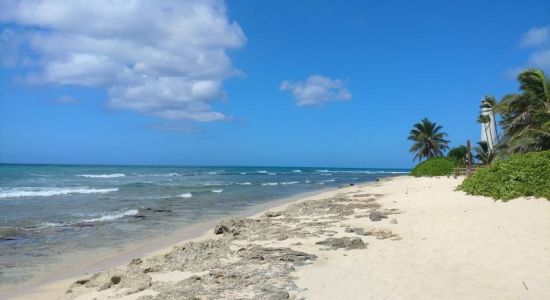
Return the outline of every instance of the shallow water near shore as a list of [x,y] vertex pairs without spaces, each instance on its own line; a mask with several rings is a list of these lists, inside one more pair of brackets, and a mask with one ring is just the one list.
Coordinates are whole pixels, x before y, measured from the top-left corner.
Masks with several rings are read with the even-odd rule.
[[36,276],[53,270],[55,266],[82,253],[97,255],[125,248],[131,244],[168,234],[194,224],[235,214],[277,199],[351,183],[372,181],[379,177],[406,174],[408,170],[390,169],[373,169],[250,167],[170,167],[122,166],[16,165],[0,165],[0,288],[26,282]]

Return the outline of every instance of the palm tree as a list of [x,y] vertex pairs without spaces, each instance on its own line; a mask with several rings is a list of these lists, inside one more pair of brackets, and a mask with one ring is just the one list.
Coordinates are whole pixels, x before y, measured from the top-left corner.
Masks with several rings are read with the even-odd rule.
[[426,157],[428,159],[433,157],[442,156],[445,150],[449,148],[449,141],[444,138],[448,136],[445,132],[441,132],[442,126],[438,125],[434,121],[433,123],[426,118],[424,118],[420,122],[413,125],[413,128],[410,132],[408,139],[414,142],[410,149],[410,152],[415,154],[413,161],[418,159],[419,161]]
[[507,150],[511,152],[524,152],[550,149],[550,81],[541,69],[528,69],[517,76],[520,83],[520,92],[516,94],[506,95],[502,100],[494,109],[502,115],[502,119],[501,123],[508,140]]
[[467,146],[463,145],[460,145],[456,147],[449,150],[446,157],[450,157],[454,159],[461,165],[466,165],[467,163],[467,159],[468,151]]
[[490,150],[489,149],[488,143],[485,141],[479,141],[481,142],[477,142],[478,146],[474,147],[474,151],[476,151],[476,153],[475,158],[481,162],[483,164],[489,164],[494,158],[494,153]]

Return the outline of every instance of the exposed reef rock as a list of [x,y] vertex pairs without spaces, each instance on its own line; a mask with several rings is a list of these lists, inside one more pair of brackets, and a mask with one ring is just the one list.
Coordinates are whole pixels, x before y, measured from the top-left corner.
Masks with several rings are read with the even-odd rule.
[[[271,211],[258,218],[233,218],[220,222],[214,229],[217,238],[194,242],[187,242],[174,247],[170,252],[145,259],[134,259],[124,266],[105,271],[77,281],[70,286],[65,295],[64,299],[74,299],[85,294],[91,298],[118,298],[128,295],[140,300],[149,299],[294,299],[297,288],[291,274],[298,267],[314,262],[318,256],[300,250],[306,243],[312,246],[316,244],[325,250],[358,250],[368,248],[363,238],[399,238],[389,230],[356,228],[346,225],[344,236],[353,233],[362,237],[343,236],[338,223],[362,215],[376,221],[398,212],[390,210],[380,211],[381,206],[376,200],[383,195],[369,194],[339,194],[334,197],[323,199],[306,201],[288,205],[286,209],[278,211]],[[171,212],[149,208],[145,211],[162,213]]]

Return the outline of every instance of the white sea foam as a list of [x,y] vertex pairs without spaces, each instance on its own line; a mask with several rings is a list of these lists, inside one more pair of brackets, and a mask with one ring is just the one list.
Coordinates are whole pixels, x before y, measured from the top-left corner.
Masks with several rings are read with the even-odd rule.
[[125,174],[117,173],[115,174],[87,174],[75,175],[79,177],[94,178],[114,178],[123,177],[127,176]]
[[243,182],[241,183],[237,183],[235,184],[242,185],[252,185],[252,183],[250,182]]
[[203,183],[204,186],[226,186],[230,184],[228,183],[222,183],[210,182],[206,182],[208,183]]
[[268,171],[262,170],[258,170],[257,173],[262,173],[263,174],[268,173]]
[[246,175],[248,173],[244,172],[239,173],[242,175]]
[[328,180],[324,180],[321,182],[335,182],[335,179],[329,179]]
[[301,173],[302,171],[298,169],[294,169],[296,170],[292,170],[292,172],[297,173]]
[[331,173],[322,173],[319,175],[324,176],[330,176],[333,174]]
[[359,180],[359,178],[355,177],[350,180]]
[[211,191],[211,192],[216,193],[222,193],[223,191],[223,189],[214,189],[212,190]]
[[324,173],[331,172],[329,170],[325,169],[321,170],[315,170],[318,172]]
[[224,170],[217,170],[215,171],[211,171],[206,173],[206,174],[211,175],[216,175],[220,174],[224,172]]
[[288,185],[297,184],[300,182],[296,181],[289,181],[287,182],[281,182],[281,185]]
[[57,195],[78,194],[106,193],[115,192],[119,190],[118,188],[103,188],[103,189],[83,187],[65,188],[38,188],[23,187],[19,188],[0,189],[0,198],[25,197],[44,197]]
[[176,197],[185,198],[189,198],[193,197],[192,193],[184,193],[179,195]]
[[303,182],[307,183],[311,183],[311,181],[310,180],[306,180]]
[[273,172],[270,172],[266,174],[270,175],[277,175],[277,173]]
[[31,230],[37,230],[54,227],[61,227],[66,225],[62,223],[50,222],[43,222],[45,223],[41,223],[39,226],[33,227],[24,228],[22,229],[27,231]]
[[87,219],[82,220],[83,223],[101,222],[114,220],[128,216],[133,216],[138,214],[140,212],[136,209],[131,209],[120,213],[108,215],[104,215],[100,217],[97,218]]
[[277,182],[267,182],[265,183],[261,183],[261,185],[266,186],[276,186],[280,184]]

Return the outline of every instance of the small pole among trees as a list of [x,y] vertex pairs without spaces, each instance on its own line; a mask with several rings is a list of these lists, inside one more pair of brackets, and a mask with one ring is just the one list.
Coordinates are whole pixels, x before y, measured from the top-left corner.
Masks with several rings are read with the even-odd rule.
[[467,140],[467,151],[466,155],[467,159],[467,174],[469,175],[471,172],[471,167],[472,163],[471,158],[471,147],[470,140]]

